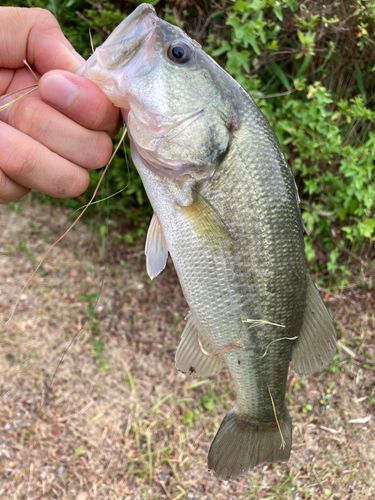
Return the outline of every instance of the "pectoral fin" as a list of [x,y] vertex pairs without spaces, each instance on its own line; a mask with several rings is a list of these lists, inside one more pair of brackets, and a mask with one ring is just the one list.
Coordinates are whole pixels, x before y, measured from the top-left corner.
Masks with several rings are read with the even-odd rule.
[[163,232],[158,218],[154,213],[148,230],[145,248],[146,262],[146,266],[148,275],[152,279],[162,272],[166,265],[168,252]]
[[308,283],[306,301],[306,308],[302,327],[292,351],[292,364],[295,371],[300,374],[310,374],[322,369],[330,362],[336,352],[336,332],[330,316],[310,276],[308,276]]
[[221,369],[223,364],[221,356],[210,356],[205,354],[204,351],[212,353],[214,350],[200,330],[200,328],[194,316],[192,314],[189,318],[181,338],[176,354],[175,360],[176,368],[183,373],[195,374],[198,376],[204,377],[217,374]]
[[180,206],[193,229],[198,236],[205,242],[209,244],[219,245],[222,247],[229,248],[234,246],[234,240],[228,229],[218,213],[202,195],[196,191],[193,191],[193,203],[187,206]]

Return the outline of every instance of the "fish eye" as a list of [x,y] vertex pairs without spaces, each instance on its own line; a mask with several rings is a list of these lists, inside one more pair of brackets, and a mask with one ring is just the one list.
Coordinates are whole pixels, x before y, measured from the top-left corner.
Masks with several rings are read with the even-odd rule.
[[167,52],[168,57],[170,60],[179,64],[183,64],[187,62],[192,58],[193,52],[191,48],[187,43],[180,41],[176,41],[170,45]]

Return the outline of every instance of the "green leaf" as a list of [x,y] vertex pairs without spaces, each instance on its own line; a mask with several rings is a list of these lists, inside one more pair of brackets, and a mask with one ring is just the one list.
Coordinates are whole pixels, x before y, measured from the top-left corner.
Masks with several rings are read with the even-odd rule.
[[234,7],[237,10],[241,12],[244,11],[248,8],[248,3],[240,0],[241,1],[237,1]]
[[363,236],[367,238],[371,238],[373,235],[375,228],[375,220],[373,219],[365,219],[363,222],[358,225],[358,228]]
[[284,0],[286,5],[292,10],[293,13],[297,8],[297,4],[296,0]]
[[277,63],[273,62],[271,63],[271,67],[275,74],[276,74],[287,90],[291,89],[290,88],[290,84],[289,81],[287,77],[283,71]]
[[310,64],[312,59],[312,55],[310,54],[308,54],[304,59],[303,63],[302,63],[297,72],[297,78],[301,77],[303,75]]
[[375,227],[375,220],[373,219],[366,219],[363,221],[365,225],[372,229],[374,229]]
[[215,406],[213,401],[210,399],[208,400],[206,400],[203,404],[203,405],[207,410],[211,410],[214,409]]
[[25,242],[22,240],[20,241],[19,242],[19,247],[20,251],[25,252],[27,249]]
[[306,43],[306,39],[304,34],[299,30],[297,30],[297,35],[302,45],[305,45]]
[[227,52],[231,47],[231,46],[227,40],[223,40],[220,47],[214,51],[213,50],[212,56],[214,57],[219,56]]
[[261,52],[255,40],[255,38],[254,36],[247,33],[245,37],[244,38],[252,47],[254,51],[258,56],[259,54],[260,56]]
[[366,101],[366,94],[364,84],[363,76],[360,68],[358,64],[355,64],[355,69],[358,87],[363,97],[364,101]]
[[281,7],[279,6],[275,6],[273,9],[274,12],[277,18],[281,21],[283,20],[283,16]]
[[340,220],[343,221],[345,220],[347,213],[348,212],[346,208],[344,207],[340,207],[338,210],[338,215]]

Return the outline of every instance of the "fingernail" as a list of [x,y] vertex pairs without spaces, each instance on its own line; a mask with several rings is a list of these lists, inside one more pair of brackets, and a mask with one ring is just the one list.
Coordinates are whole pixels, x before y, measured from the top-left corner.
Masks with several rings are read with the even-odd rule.
[[53,74],[42,79],[40,85],[39,90],[43,100],[47,101],[57,107],[64,109],[71,107],[77,97],[79,92],[79,88],[69,80],[58,74]]

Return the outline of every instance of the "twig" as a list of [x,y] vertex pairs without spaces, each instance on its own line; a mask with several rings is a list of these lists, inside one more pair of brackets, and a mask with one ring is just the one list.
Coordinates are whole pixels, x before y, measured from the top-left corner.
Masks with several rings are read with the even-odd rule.
[[78,11],[75,11],[76,15],[80,17],[83,20],[90,26],[100,35],[104,38],[104,39],[108,37],[108,34],[106,34],[101,30],[96,27],[82,14]]
[[23,61],[23,62],[27,67],[33,76],[37,83],[38,81],[39,83],[39,79],[38,78],[28,63],[26,59],[24,60]]
[[286,444],[285,440],[282,433],[280,425],[278,420],[275,406],[270,389],[270,388],[267,382],[267,386],[273,409],[274,414],[278,428],[281,438],[281,444],[280,448],[285,448]]
[[37,84],[33,84],[33,85],[22,88],[5,95],[4,96],[0,98],[0,102],[1,101],[12,95],[13,95],[24,90],[32,89],[36,89],[38,86]]
[[283,328],[285,328],[285,325],[278,324],[264,320],[250,319],[245,319],[247,320],[242,320],[242,323],[253,323],[256,325],[262,325],[262,324],[275,326]]
[[339,430],[337,430],[323,426],[321,424],[320,429],[324,430],[333,434],[340,434],[342,431],[343,430],[341,426],[340,426]]
[[238,344],[233,344],[226,346],[219,351],[214,353],[210,353],[203,348],[199,335],[198,336],[198,342],[201,349],[204,354],[211,357],[217,356],[223,353],[233,349],[239,349],[244,347]]
[[89,29],[90,45],[91,45],[92,53],[93,54],[95,50],[94,48],[92,36],[91,31],[91,29]]
[[363,424],[368,423],[371,419],[371,415],[366,416],[368,417],[354,419],[350,420],[349,419],[349,423],[353,423],[354,424],[358,423],[359,424]]
[[255,359],[261,359],[266,356],[269,346],[274,343],[283,340],[290,340],[290,341],[298,339],[298,336],[296,336],[291,338],[287,337],[284,337],[276,339],[270,342],[267,346],[265,351],[263,355]]
[[297,91],[296,89],[291,89],[291,90],[284,92],[272,94],[258,94],[253,97],[255,97],[259,99],[264,99],[277,97],[289,95]]
[[6,104],[1,106],[0,109],[0,111],[2,111],[13,104],[15,102],[31,93],[36,90],[37,87],[36,87],[32,89],[11,101]]
[[339,346],[348,354],[352,357],[352,358],[357,360],[358,358],[357,354],[352,351],[351,349],[346,346],[339,340],[337,342],[338,346]]
[[344,247],[338,246],[337,248],[342,252],[350,256],[354,259],[358,261],[364,267],[368,266],[368,262],[364,260],[346,248]]

